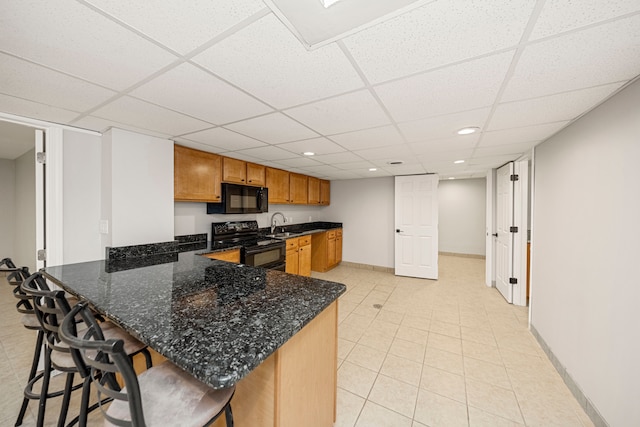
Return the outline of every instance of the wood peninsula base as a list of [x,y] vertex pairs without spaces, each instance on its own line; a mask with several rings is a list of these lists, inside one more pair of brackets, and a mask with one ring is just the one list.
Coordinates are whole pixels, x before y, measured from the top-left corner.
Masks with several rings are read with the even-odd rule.
[[[337,372],[337,327],[338,301],[336,300],[253,371],[236,385],[236,392],[232,402],[235,427],[332,427],[336,418]],[[214,427],[225,427],[224,416],[213,424]]]

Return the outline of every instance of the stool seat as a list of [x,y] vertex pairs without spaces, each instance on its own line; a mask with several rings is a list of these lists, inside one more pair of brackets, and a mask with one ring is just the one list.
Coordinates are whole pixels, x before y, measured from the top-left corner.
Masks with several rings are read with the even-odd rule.
[[40,330],[41,326],[37,317],[35,314],[31,313],[32,314],[24,314],[21,318],[21,322],[25,328],[33,330]]
[[135,354],[141,351],[147,347],[145,344],[134,338],[121,328],[110,321],[100,323],[100,327],[103,333],[105,340],[111,339],[118,340],[122,340],[124,343],[124,349],[126,354]]
[[[223,410],[230,400],[235,390],[235,387],[215,390],[196,380],[189,374],[170,362],[165,362],[153,367],[138,376],[138,381],[142,398],[142,406],[147,426],[203,426]],[[129,405],[127,401],[114,400],[106,413],[113,418],[129,421],[131,420]],[[107,419],[104,426],[114,426]],[[121,392],[126,394],[126,386]]]

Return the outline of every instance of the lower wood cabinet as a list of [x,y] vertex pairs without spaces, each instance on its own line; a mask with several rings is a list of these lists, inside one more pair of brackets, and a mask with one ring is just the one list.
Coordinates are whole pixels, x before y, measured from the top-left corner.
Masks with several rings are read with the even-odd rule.
[[342,229],[334,229],[321,233],[316,233],[312,235],[312,260],[311,267],[313,271],[325,272],[337,266],[342,260]]
[[231,250],[209,253],[202,255],[208,258],[235,263],[240,263],[240,249],[233,249]]
[[295,238],[287,239],[286,244],[286,272],[292,274],[296,274],[304,276],[311,276],[311,236],[302,236]]

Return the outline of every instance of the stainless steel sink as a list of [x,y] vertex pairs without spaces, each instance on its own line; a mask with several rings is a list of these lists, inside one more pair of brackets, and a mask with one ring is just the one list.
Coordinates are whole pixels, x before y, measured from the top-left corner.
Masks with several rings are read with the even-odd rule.
[[282,238],[295,237],[299,235],[300,235],[300,233],[282,232],[280,233],[270,234],[266,235],[266,237],[273,238]]

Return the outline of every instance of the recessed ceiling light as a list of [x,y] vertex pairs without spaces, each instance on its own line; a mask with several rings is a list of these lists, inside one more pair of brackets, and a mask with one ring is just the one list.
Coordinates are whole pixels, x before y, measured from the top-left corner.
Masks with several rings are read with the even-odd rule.
[[376,169],[378,168],[369,168],[369,171],[373,172],[378,170]]
[[478,127],[466,127],[457,131],[458,134],[461,135],[465,135],[472,134],[480,130],[480,128]]
[[461,164],[465,162],[464,160],[458,160],[454,161],[454,164]]
[[396,160],[392,161],[388,161],[387,164],[392,165],[400,165],[404,163],[403,161],[399,160]]
[[304,152],[303,155],[308,156],[312,156],[316,154],[313,152]]
[[450,177],[447,179],[452,180],[456,179],[454,178],[456,177]]

